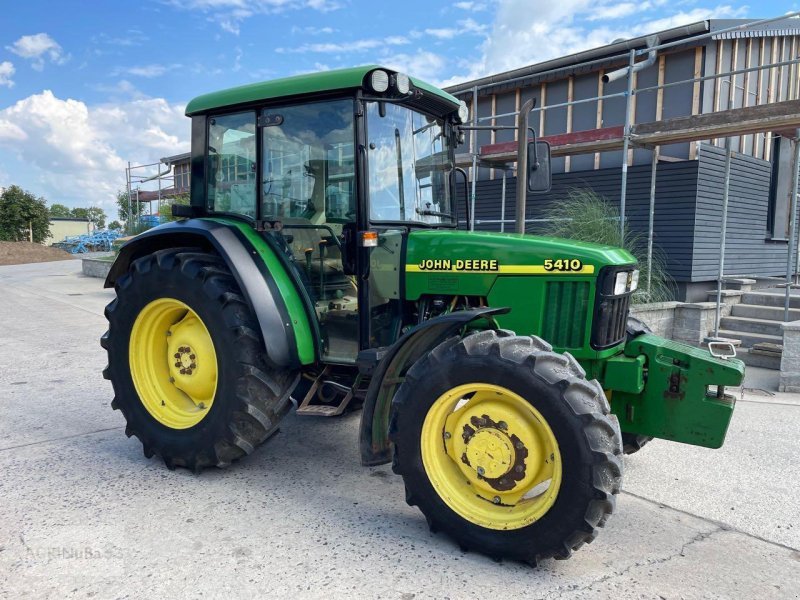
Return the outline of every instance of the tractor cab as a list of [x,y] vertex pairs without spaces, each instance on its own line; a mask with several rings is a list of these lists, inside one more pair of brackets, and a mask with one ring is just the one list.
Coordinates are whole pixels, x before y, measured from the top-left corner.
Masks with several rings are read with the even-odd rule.
[[284,79],[201,96],[190,103],[186,112],[193,118],[191,203],[193,216],[222,216],[245,220],[279,247],[312,304],[322,337],[321,357],[325,362],[354,363],[360,349],[390,345],[399,335],[404,318],[401,297],[404,245],[410,230],[458,227],[459,217],[454,195],[456,130],[468,118],[466,106],[448,94],[402,74],[375,66]]

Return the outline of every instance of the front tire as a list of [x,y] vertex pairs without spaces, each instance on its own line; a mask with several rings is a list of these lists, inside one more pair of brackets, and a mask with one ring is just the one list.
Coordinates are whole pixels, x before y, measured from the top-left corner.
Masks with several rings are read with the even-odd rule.
[[108,353],[108,366],[103,375],[112,382],[115,394],[112,407],[121,411],[127,421],[126,434],[140,439],[146,458],[158,454],[170,469],[180,466],[197,471],[209,466],[223,467],[248,454],[277,430],[278,421],[291,407],[289,396],[298,378],[294,373],[275,370],[266,362],[263,342],[256,318],[223,260],[217,255],[188,248],[161,250],[133,261],[129,271],[118,279],[115,286],[117,297],[105,308],[110,327],[100,342]]
[[394,471],[403,476],[408,504],[419,506],[432,530],[442,530],[455,539],[463,549],[480,551],[498,559],[507,558],[535,564],[546,557],[568,558],[572,551],[593,540],[614,508],[622,473],[620,430],[597,381],[586,381],[584,371],[570,355],[554,353],[540,338],[516,336],[506,331],[486,331],[442,343],[410,369],[393,402],[390,437],[394,444]]

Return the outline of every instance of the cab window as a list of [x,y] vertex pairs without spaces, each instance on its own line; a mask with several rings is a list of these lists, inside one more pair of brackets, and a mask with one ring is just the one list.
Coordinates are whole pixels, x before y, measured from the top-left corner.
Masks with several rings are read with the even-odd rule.
[[208,208],[216,212],[236,213],[254,219],[256,215],[257,182],[256,139],[256,114],[252,111],[214,117],[209,120],[209,127],[207,155],[208,165],[208,181],[207,196]]

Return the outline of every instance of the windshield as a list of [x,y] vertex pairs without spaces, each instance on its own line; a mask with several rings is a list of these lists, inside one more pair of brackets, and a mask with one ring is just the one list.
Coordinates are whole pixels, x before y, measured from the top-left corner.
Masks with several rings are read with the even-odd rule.
[[453,166],[450,157],[450,150],[442,121],[396,104],[369,102],[367,109],[370,216],[372,221],[406,222],[417,222],[432,225],[454,225],[456,220],[448,183]]

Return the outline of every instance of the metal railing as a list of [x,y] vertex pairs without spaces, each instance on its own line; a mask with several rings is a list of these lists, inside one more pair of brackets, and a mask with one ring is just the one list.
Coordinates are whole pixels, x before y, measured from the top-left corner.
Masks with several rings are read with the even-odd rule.
[[[629,149],[636,146],[636,141],[632,136],[632,99],[637,95],[661,91],[670,88],[701,83],[721,79],[731,87],[736,85],[736,76],[762,71],[796,66],[794,77],[800,77],[800,57],[752,66],[639,88],[635,86],[632,74],[637,68],[637,57],[710,39],[725,39],[724,34],[745,30],[775,22],[800,17],[800,10],[782,15],[754,21],[667,42],[652,44],[645,47],[568,66],[570,70],[586,72],[610,63],[627,61],[628,65],[619,69],[627,79],[625,91],[533,107],[531,112],[536,113],[617,98],[625,98],[625,107],[622,143],[620,206],[620,230],[624,239],[626,223],[627,174]],[[787,251],[785,318],[788,319],[789,291],[794,266],[800,272],[800,237],[797,231],[798,185],[800,181],[800,140],[795,144],[795,157],[792,188],[792,213],[789,244]],[[721,291],[725,279],[724,268],[730,181],[731,137],[750,135],[753,131],[744,131],[738,135],[735,131],[725,136],[726,157],[718,258],[716,334],[719,330]],[[480,165],[477,132],[472,130],[470,140],[470,151],[472,158],[470,229],[480,224],[499,224],[502,232],[506,223],[514,221],[505,218],[506,194],[506,178],[511,169],[510,164],[491,166],[503,172],[500,219],[475,219],[477,169]],[[469,89],[472,99],[472,125],[487,121],[518,116],[518,111],[477,117],[478,91],[535,79],[542,80],[565,73],[565,67],[561,66],[552,70],[527,74],[504,81],[494,81]],[[652,149],[647,248],[648,278],[645,284],[649,293],[652,283],[649,274],[652,266],[657,168],[660,146],[655,144]],[[747,89],[743,106],[749,106],[750,93]],[[545,222],[549,219],[525,219],[524,223],[533,222]]]

